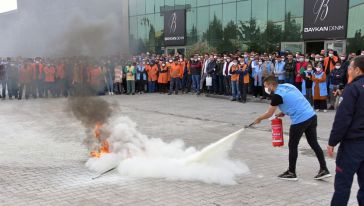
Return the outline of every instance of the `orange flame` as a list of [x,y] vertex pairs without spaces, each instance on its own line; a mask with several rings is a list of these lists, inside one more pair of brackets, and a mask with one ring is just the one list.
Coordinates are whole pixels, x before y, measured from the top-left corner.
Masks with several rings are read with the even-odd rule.
[[99,158],[103,155],[102,154],[110,153],[109,146],[109,144],[107,140],[101,140],[101,130],[103,126],[104,125],[100,123],[96,123],[95,127],[94,128],[94,134],[95,138],[99,141],[100,145],[99,147],[96,151],[92,151],[90,154],[91,157]]

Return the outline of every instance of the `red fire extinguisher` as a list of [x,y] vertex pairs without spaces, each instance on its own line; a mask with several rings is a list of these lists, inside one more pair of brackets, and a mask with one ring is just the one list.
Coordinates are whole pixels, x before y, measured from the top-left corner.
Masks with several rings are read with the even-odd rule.
[[284,146],[283,129],[282,119],[278,118],[271,120],[272,133],[272,143],[273,147],[280,147]]

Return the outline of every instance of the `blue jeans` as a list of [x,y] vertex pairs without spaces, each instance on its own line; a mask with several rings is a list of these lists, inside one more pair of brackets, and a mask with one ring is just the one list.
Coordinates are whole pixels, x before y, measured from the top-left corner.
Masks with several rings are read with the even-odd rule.
[[156,82],[154,81],[148,81],[148,92],[150,93],[154,93],[156,88]]
[[109,74],[109,76],[107,78],[107,86],[108,92],[113,92],[114,90],[113,84],[113,80],[111,76],[111,74]]
[[239,82],[237,81],[231,81],[232,95],[233,99],[235,99],[235,100],[240,98]]
[[192,75],[193,89],[195,92],[199,92],[200,86],[200,75]]
[[286,83],[288,83],[294,85],[294,77],[286,77],[285,82]]
[[345,141],[340,144],[336,160],[336,166],[335,187],[335,191],[331,202],[331,206],[338,206],[347,205],[350,195],[354,174],[356,173],[358,178],[357,180],[360,188],[357,194],[358,205],[363,206],[364,204],[364,154],[363,150],[364,146],[364,141]]

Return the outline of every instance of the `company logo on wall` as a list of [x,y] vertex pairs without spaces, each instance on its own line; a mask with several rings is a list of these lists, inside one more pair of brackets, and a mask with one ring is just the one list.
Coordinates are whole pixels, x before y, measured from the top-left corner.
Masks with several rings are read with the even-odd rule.
[[165,46],[184,46],[186,43],[186,11],[184,10],[177,10],[175,11],[166,11],[164,14],[164,38]]
[[346,38],[347,30],[348,6],[348,0],[304,0],[304,14],[303,21],[304,19],[303,38],[306,39],[327,39]]

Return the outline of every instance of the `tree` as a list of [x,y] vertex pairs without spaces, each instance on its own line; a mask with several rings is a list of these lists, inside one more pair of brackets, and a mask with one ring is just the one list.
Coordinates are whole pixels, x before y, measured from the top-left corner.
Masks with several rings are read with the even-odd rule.
[[256,21],[255,19],[251,19],[250,21],[246,22],[240,21],[239,32],[241,33],[239,34],[242,41],[246,46],[247,44],[247,49],[251,51],[255,51],[260,52],[264,49],[262,49],[261,40],[261,35],[260,28],[257,26]]
[[296,23],[296,20],[292,18],[291,12],[288,12],[285,16],[285,20],[283,36],[283,40],[286,41],[291,42],[300,41],[302,32],[301,33],[301,28],[300,24]]
[[211,21],[208,28],[204,34],[203,35],[202,39],[203,41],[207,41],[207,43],[214,47],[218,47],[218,46],[223,38],[224,32],[223,34],[222,24],[215,14],[212,23]]
[[268,21],[267,24],[266,29],[262,34],[262,44],[265,50],[265,52],[269,52],[276,51],[280,44],[282,40],[282,29],[280,25],[273,24],[275,23],[271,21]]
[[237,26],[234,21],[230,21],[226,26],[223,31],[223,38],[221,42],[221,39],[219,45],[218,43],[217,49],[219,52],[232,51],[236,50],[236,49],[240,48],[240,44],[235,43],[238,42],[239,30],[238,31]]
[[189,44],[195,44],[198,40],[198,36],[197,29],[195,25],[193,25],[191,30],[190,33],[189,33],[187,38],[188,38],[187,40]]

